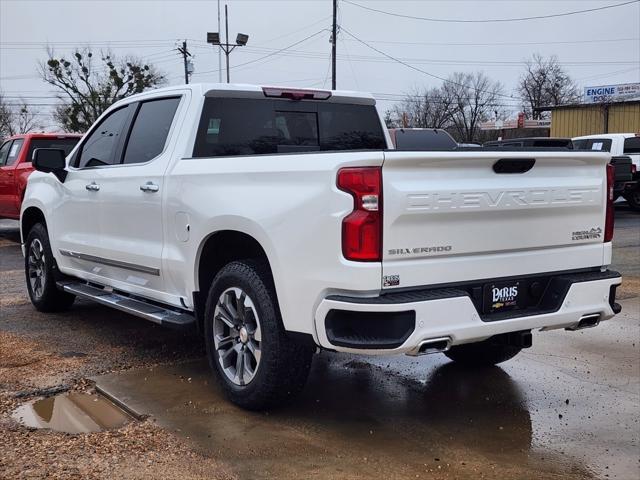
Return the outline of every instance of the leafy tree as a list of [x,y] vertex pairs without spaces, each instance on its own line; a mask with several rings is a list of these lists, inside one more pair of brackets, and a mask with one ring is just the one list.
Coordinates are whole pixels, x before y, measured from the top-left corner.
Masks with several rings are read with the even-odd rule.
[[66,131],[77,132],[85,132],[105,110],[117,101],[150,88],[161,85],[165,79],[153,66],[144,63],[139,59],[132,57],[118,59],[110,53],[101,53],[99,61],[95,62],[95,56],[89,48],[78,50],[68,59],[64,57],[56,58],[53,51],[49,50],[49,59],[39,67],[43,80],[58,89],[60,104],[56,109],[54,117]]
[[543,114],[535,109],[544,106],[552,106],[577,102],[579,98],[578,88],[568,74],[561,66],[556,56],[545,58],[536,53],[526,61],[525,71],[520,77],[517,91],[524,101],[523,109],[528,118],[543,119]]

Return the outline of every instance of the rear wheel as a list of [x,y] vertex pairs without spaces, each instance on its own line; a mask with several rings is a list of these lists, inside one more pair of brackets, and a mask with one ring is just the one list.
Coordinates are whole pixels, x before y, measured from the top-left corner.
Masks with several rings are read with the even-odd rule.
[[208,295],[205,316],[205,329],[207,352],[210,365],[231,401],[244,408],[255,410],[268,408],[284,403],[302,390],[307,379],[314,348],[296,343],[286,335],[279,312],[271,276],[265,263],[247,260],[234,262],[225,266],[214,279]]
[[449,350],[445,352],[446,356],[457,363],[469,366],[485,366],[494,365],[508,360],[516,356],[523,348],[506,344],[493,338],[490,338],[485,341],[454,346]]
[[627,202],[632,209],[636,211],[640,211],[640,188],[635,188],[635,189],[625,195],[625,200],[626,198]]
[[75,299],[74,295],[59,290],[56,285],[56,268],[49,241],[47,229],[42,223],[37,223],[30,231],[27,237],[25,255],[25,273],[28,292],[31,301],[37,310],[44,312],[54,312],[63,311],[71,307]]

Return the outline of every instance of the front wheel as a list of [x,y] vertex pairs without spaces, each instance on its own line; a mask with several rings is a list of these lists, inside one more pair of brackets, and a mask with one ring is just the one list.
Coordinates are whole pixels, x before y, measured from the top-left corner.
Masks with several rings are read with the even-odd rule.
[[49,242],[47,229],[42,223],[38,223],[30,230],[26,240],[25,261],[25,272],[27,288],[30,299],[35,308],[42,312],[56,312],[63,311],[71,307],[75,299],[74,295],[59,290],[56,285],[55,263]]
[[489,339],[479,342],[454,346],[449,350],[445,352],[446,356],[457,363],[469,366],[488,366],[497,364],[508,360],[516,356],[523,348],[497,341],[493,337]]
[[232,402],[244,408],[254,410],[263,409],[280,405],[290,399],[302,390],[307,379],[314,348],[296,343],[286,335],[278,309],[274,286],[267,265],[262,262],[247,260],[234,262],[225,266],[214,279],[208,295],[205,316],[205,329],[207,353],[210,365],[216,374],[224,390]]

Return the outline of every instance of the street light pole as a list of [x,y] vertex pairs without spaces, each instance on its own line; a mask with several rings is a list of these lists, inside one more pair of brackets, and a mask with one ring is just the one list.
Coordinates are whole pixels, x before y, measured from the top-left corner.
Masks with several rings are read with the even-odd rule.
[[[222,52],[220,48],[218,51],[218,67],[219,79],[219,83],[222,83]],[[218,0],[217,3],[217,21],[218,31],[220,31],[221,23],[220,4],[220,0]]]
[[[226,73],[227,83],[230,83],[230,74],[229,55],[237,46],[244,46],[247,44],[249,36],[246,34],[238,33],[235,44],[229,44],[228,21],[228,9],[226,4],[225,7],[225,43],[220,43],[220,32],[207,32],[207,43],[217,46],[225,53],[226,61]],[[221,69],[219,65],[220,79],[221,80]]]
[[229,55],[231,51],[234,47],[232,47],[230,51],[229,48],[229,44],[228,21],[228,9],[226,3],[225,6],[225,43],[227,44],[227,48],[225,49],[226,57],[226,69],[227,83],[230,83],[229,58]]

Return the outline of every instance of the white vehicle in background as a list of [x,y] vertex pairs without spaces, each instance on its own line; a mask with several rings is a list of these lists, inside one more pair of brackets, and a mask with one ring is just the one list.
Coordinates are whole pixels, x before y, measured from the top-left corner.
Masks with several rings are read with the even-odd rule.
[[582,150],[609,152],[613,157],[620,156],[627,156],[631,158],[633,175],[632,180],[636,182],[634,188],[626,191],[622,194],[632,208],[637,211],[640,211],[640,133],[615,133],[613,134],[600,134],[576,137],[572,139],[575,149]]
[[592,328],[621,311],[615,297],[621,274],[610,270],[613,226],[613,171],[608,155],[599,152],[482,150],[478,151],[395,151],[371,94],[220,84],[194,84],[150,91],[119,101],[103,114],[66,159],[62,150],[37,149],[20,217],[27,287],[33,306],[46,312],[68,309],[77,296],[174,328],[195,328],[205,337],[210,365],[232,401],[251,410],[277,405],[302,389],[316,348],[359,354],[422,354],[443,352],[453,360],[474,366],[504,362],[531,345],[533,330]]

